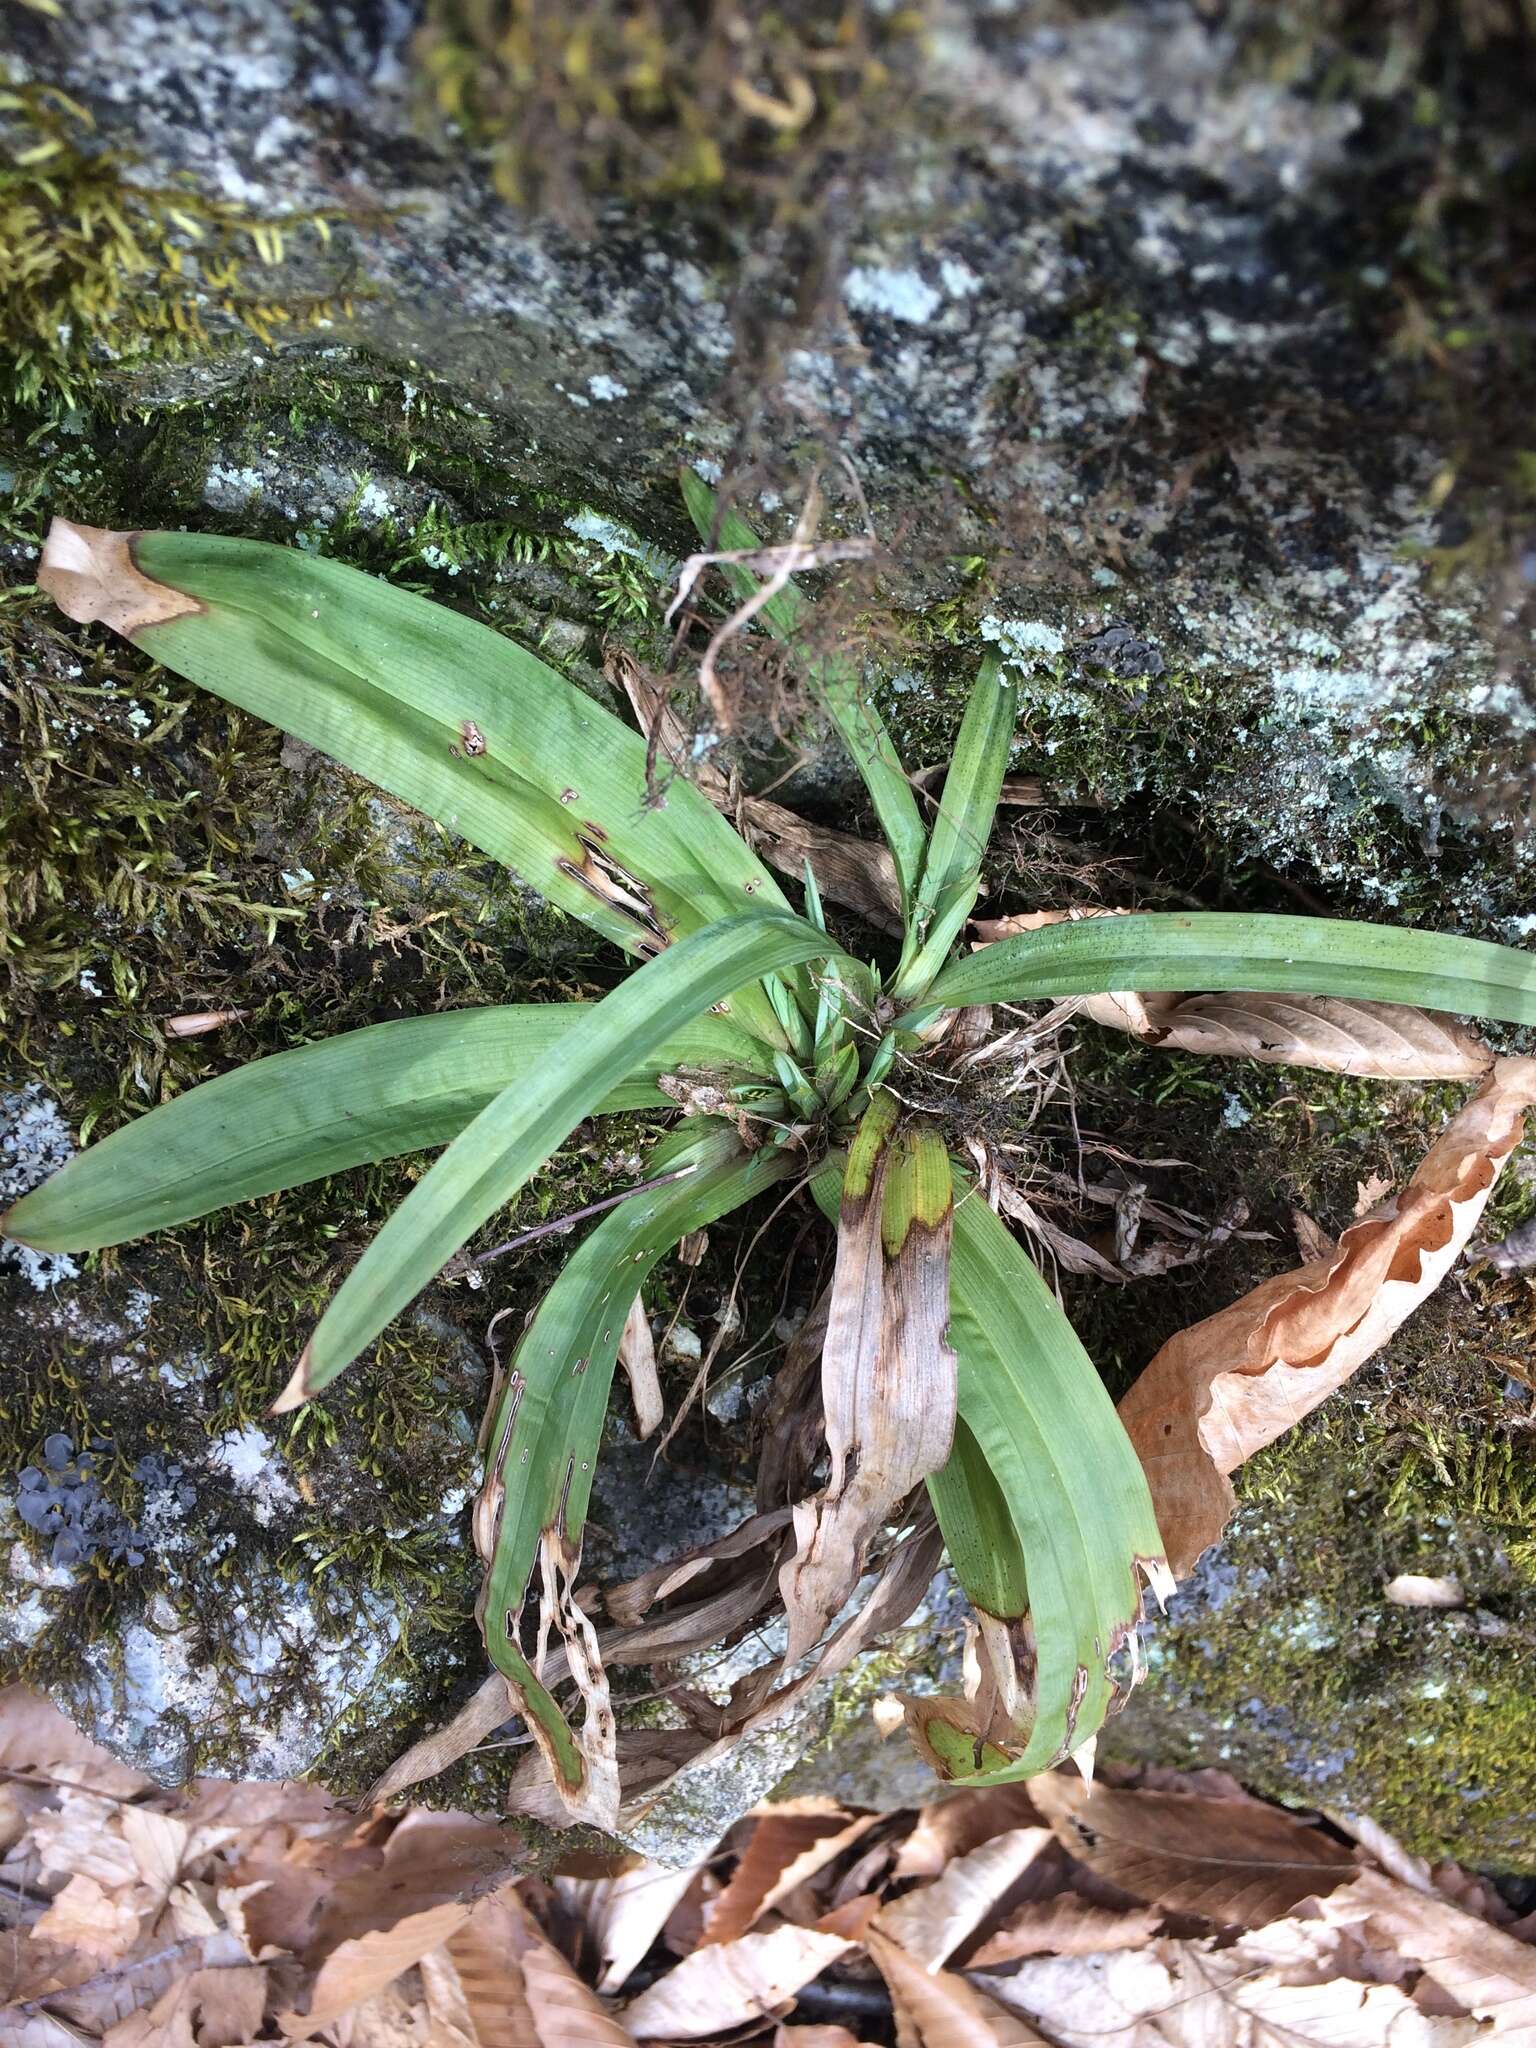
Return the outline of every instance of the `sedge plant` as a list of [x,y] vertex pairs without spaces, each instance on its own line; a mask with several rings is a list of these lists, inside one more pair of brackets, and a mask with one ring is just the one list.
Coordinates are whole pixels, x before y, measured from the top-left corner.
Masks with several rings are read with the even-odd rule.
[[[1049,925],[962,952],[1014,732],[1019,685],[993,656],[981,662],[931,824],[849,654],[807,660],[807,680],[854,761],[893,861],[903,929],[896,963],[884,972],[829,937],[811,871],[799,912],[733,826],[684,776],[648,781],[646,739],[490,627],[311,553],[190,532],[112,534],[56,521],[38,581],[75,620],[102,620],[174,671],[321,750],[472,843],[630,956],[634,970],[600,1001],[493,1007],[378,1024],[261,1059],[208,1081],[93,1144],[9,1211],[5,1234],[44,1251],[90,1252],[386,1156],[443,1148],[337,1289],[274,1405],[283,1412],[323,1394],[588,1117],[641,1106],[675,1113],[645,1165],[645,1186],[593,1227],[530,1318],[489,1422],[475,1533],[487,1566],[479,1614],[490,1659],[534,1735],[566,1812],[612,1825],[617,1806],[613,1724],[596,1637],[573,1588],[603,1420],[627,1317],[650,1270],[682,1237],[801,1178],[838,1231],[821,1358],[826,1483],[795,1504],[778,1583],[790,1636],[785,1668],[820,1641],[853,1592],[882,1530],[926,1495],[978,1624],[997,1703],[985,1744],[937,1720],[928,1753],[963,1782],[1027,1778],[1087,1746],[1134,1674],[1134,1633],[1144,1589],[1170,1583],[1144,1473],[1093,1364],[1025,1249],[983,1199],[967,1199],[969,1163],[887,1084],[978,1006],[1138,991],[1263,991],[1401,1004],[1536,1025],[1536,958],[1496,944],[1358,922],[1263,914],[1133,914]],[[690,473],[684,495],[712,547],[750,554],[756,537]],[[793,642],[809,602],[790,584],[760,604],[761,623]],[[581,1719],[563,1710],[545,1652],[553,1631],[582,1699]],[[725,570],[740,597],[762,593],[739,558]]]

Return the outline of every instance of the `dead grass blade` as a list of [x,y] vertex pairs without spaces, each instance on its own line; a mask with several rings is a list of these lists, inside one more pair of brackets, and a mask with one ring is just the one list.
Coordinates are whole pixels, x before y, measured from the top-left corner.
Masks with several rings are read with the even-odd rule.
[[664,1404],[660,1388],[654,1339],[642,1295],[638,1293],[631,1306],[619,1344],[618,1361],[628,1377],[634,1409],[637,1439],[644,1441],[659,1427],[664,1415]]
[[1227,1309],[1169,1340],[1133,1385],[1118,1410],[1143,1463],[1173,1571],[1182,1576],[1222,1531],[1233,1504],[1229,1473],[1313,1409],[1381,1348],[1410,1313],[1441,1283],[1474,1231],[1500,1171],[1524,1134],[1524,1112],[1536,1099],[1536,1059],[1499,1059],[1477,1093],[1447,1126],[1397,1200],[1345,1231],[1333,1256],[1268,1280]]
[[1303,1899],[1332,1892],[1358,1868],[1352,1851],[1282,1810],[1251,1799],[1213,1799],[1191,1794],[1092,1787],[1071,1776],[1053,1774],[1031,1781],[1032,1796],[1068,1853],[1094,1873],[1135,1897],[1168,1910],[1195,1914],[1224,1926],[1260,1927],[1290,1912]]

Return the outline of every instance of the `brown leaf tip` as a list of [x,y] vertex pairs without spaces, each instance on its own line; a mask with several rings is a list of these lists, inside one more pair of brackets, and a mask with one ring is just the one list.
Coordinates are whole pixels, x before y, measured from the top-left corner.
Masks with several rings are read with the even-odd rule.
[[285,1387],[271,1405],[269,1413],[274,1416],[292,1412],[301,1406],[312,1397],[313,1390],[310,1384],[311,1358],[311,1347],[307,1345]]
[[132,553],[133,534],[80,525],[61,517],[54,517],[45,541],[36,584],[76,623],[101,622],[123,635],[205,609],[194,597],[149,579],[135,564]]

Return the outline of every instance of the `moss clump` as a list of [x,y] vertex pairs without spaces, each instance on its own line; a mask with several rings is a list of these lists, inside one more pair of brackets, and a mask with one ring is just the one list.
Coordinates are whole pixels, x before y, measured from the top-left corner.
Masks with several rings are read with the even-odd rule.
[[329,241],[332,216],[316,211],[264,220],[228,202],[211,200],[189,183],[157,185],[135,179],[129,158],[91,143],[91,116],[63,93],[44,84],[0,88],[0,138],[10,157],[0,176],[0,344],[7,361],[3,393],[26,405],[54,393],[70,404],[109,375],[116,380],[142,356],[177,359],[209,349],[214,338],[208,317],[242,327],[269,346],[279,328],[331,325],[352,310],[345,294],[323,290],[299,294],[251,284],[250,261],[271,272],[283,263],[292,237],[306,231]]
[[587,195],[617,190],[650,199],[710,195],[749,205],[785,187],[874,129],[899,98],[890,66],[911,48],[925,12],[921,6],[890,10],[803,0],[767,11],[737,6],[701,9],[681,0],[643,0],[639,6],[599,0],[553,10],[534,0],[430,0],[417,51],[439,113],[487,150],[498,187],[510,199],[539,198],[570,211]]

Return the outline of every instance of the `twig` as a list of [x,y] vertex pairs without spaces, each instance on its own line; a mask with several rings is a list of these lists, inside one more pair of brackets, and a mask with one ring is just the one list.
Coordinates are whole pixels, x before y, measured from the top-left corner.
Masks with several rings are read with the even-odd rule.
[[455,1265],[444,1269],[450,1277],[458,1277],[510,1252],[551,1235],[564,1233],[581,1221],[620,1205],[636,1196],[653,1191],[696,1172],[698,1166],[691,1164],[662,1175],[637,1183],[632,1187],[534,1227],[495,1247],[466,1261],[462,1267]]

